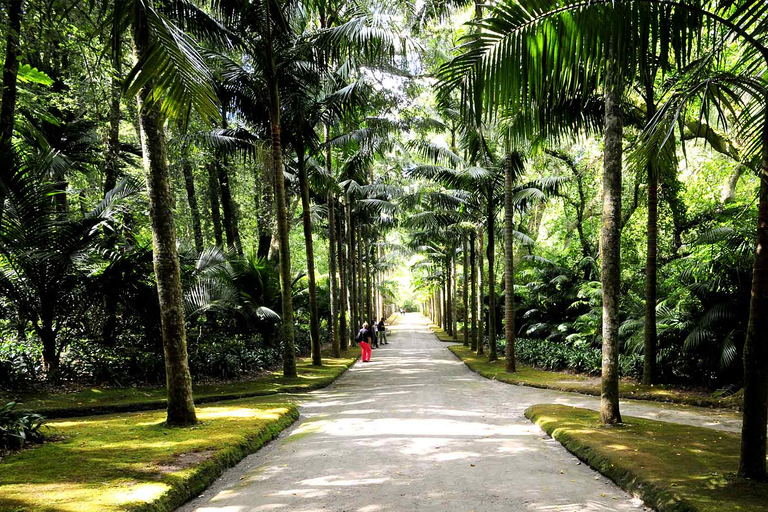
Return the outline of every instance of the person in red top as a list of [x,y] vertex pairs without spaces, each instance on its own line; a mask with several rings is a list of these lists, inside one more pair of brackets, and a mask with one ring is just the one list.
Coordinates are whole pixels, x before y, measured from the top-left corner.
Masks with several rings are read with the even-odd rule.
[[369,329],[369,325],[366,321],[356,336],[356,340],[359,344],[361,349],[361,356],[362,362],[370,362],[372,352],[371,345],[373,335]]

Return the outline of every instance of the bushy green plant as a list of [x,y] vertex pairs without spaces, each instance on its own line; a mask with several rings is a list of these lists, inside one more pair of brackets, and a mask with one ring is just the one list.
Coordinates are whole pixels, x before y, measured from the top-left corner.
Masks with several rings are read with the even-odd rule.
[[4,451],[9,450],[15,450],[23,448],[26,444],[43,442],[44,438],[42,430],[45,422],[45,418],[38,414],[15,410],[16,402],[10,402],[0,408],[0,450]]

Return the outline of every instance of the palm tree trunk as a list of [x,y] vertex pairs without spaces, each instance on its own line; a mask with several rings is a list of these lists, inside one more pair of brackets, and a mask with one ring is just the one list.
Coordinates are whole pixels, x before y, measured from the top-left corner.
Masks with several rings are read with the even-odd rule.
[[496,341],[496,318],[495,285],[495,270],[494,266],[495,262],[495,219],[493,209],[493,201],[492,192],[490,192],[487,199],[488,213],[488,239],[487,254],[489,270],[488,272],[489,306],[488,328],[489,346],[489,362],[493,362],[498,359]]
[[505,310],[504,314],[505,320],[505,338],[506,342],[505,355],[505,372],[512,373],[516,371],[515,350],[515,318],[514,295],[514,246],[513,242],[514,228],[514,213],[512,197],[513,193],[512,158],[512,153],[506,155],[504,199],[505,203]]
[[272,170],[259,173],[255,172],[256,184],[255,197],[257,233],[258,238],[257,247],[257,257],[261,259],[267,259],[269,256],[274,230],[274,175]]
[[355,234],[356,230],[355,220],[351,210],[351,204],[348,197],[346,212],[349,230],[348,232],[349,248],[350,289],[351,293],[350,299],[351,315],[350,323],[353,325],[350,330],[351,340],[351,346],[355,346],[354,336],[356,336],[356,332],[362,327],[360,320],[358,305],[359,304],[358,293],[359,275],[357,271],[357,258],[356,253],[358,249],[357,247]]
[[[302,209],[302,218],[307,264],[307,274],[309,286],[310,331],[312,364],[318,366],[322,364],[320,351],[321,347],[319,328],[319,317],[317,299],[314,254],[309,189],[305,158],[305,150],[303,144],[299,143],[297,149],[297,162]],[[333,286],[331,290],[332,295],[331,308],[333,313]],[[331,249],[335,242],[331,240]],[[329,232],[333,235],[332,227]],[[329,212],[329,219],[333,212]]]
[[365,273],[363,263],[363,256],[364,246],[362,234],[362,226],[358,224],[357,227],[357,250],[358,280],[358,305],[359,323],[361,327],[363,323],[367,321],[365,311],[366,298]]
[[[141,89],[138,96],[138,114],[141,131],[141,139],[149,202],[149,214],[152,233],[154,269],[159,301],[166,374],[166,382],[168,397],[167,424],[180,426],[194,424],[196,420],[188,361],[180,275],[180,265],[176,245],[176,232],[173,214],[173,199],[167,165],[167,153],[161,113],[159,104],[148,105],[148,100],[153,94],[151,82]],[[149,32],[142,24],[133,23],[133,39],[138,61],[145,59],[152,45]]]
[[485,335],[484,330],[484,292],[483,287],[485,283],[483,259],[484,245],[483,230],[481,225],[478,230],[478,239],[479,247],[478,254],[479,276],[478,284],[479,288],[478,301],[479,312],[478,317],[478,334],[477,355],[480,356],[484,354],[484,339]]
[[471,275],[470,279],[471,283],[471,302],[470,306],[472,319],[471,320],[471,351],[478,351],[478,306],[477,273],[476,252],[477,254],[476,238],[474,233],[471,233],[469,242]]
[[[330,299],[330,325],[333,357],[340,358],[340,346],[338,328],[338,321],[337,317],[339,308],[339,302],[336,272],[336,230],[335,207],[335,202],[332,191],[329,191],[327,195],[328,218],[329,230],[329,277]],[[319,339],[318,341],[318,359],[319,357]]]
[[458,293],[457,292],[457,278],[456,261],[455,250],[452,249],[450,262],[451,272],[452,291],[451,310],[452,325],[451,325],[453,340],[458,341],[457,325],[458,321],[457,316],[456,301]]
[[452,290],[451,281],[451,263],[450,256],[446,256],[445,265],[445,274],[446,276],[445,285],[446,315],[445,330],[450,336],[452,333],[452,305],[451,288]]
[[362,246],[366,247],[365,269],[366,283],[366,305],[365,303],[366,311],[366,319],[369,323],[373,321],[372,314],[373,316],[372,291],[371,262],[372,252],[368,244],[361,243]]
[[107,151],[104,170],[104,194],[115,188],[119,171],[120,144],[119,137],[119,128],[121,119],[120,104],[121,106],[122,88],[121,78],[122,74],[122,43],[120,31],[115,31],[117,32],[113,50],[114,54],[112,61],[113,75],[111,79],[110,94],[109,128],[108,133]]
[[763,151],[761,164],[756,255],[753,270],[749,321],[744,350],[744,404],[741,451],[739,475],[750,479],[766,480],[766,426],[768,419],[768,313],[768,249],[768,180],[768,113],[766,113],[762,137]]
[[[229,169],[228,171],[229,163],[226,153],[220,151],[216,160],[217,171],[221,196],[221,204],[223,213],[224,227],[227,240],[227,244],[230,250],[235,250],[239,256],[243,255],[242,243],[240,239],[236,216],[236,209],[230,186]],[[222,127],[227,129],[226,111],[222,106]]]
[[346,256],[343,242],[345,230],[344,223],[344,216],[345,209],[344,205],[340,203],[340,213],[337,224],[338,229],[337,234],[337,251],[340,287],[339,294],[341,302],[339,306],[339,337],[340,351],[345,351],[348,347],[348,326],[347,321],[348,299],[347,295],[348,285],[348,274],[346,266]]
[[[22,9],[22,0],[7,0],[6,5],[8,21],[5,39],[6,53],[3,67],[2,84],[2,102],[0,106],[0,156],[6,163],[12,160],[11,142],[14,130],[14,118],[16,106],[17,87],[18,65]],[[0,222],[3,216],[5,193],[0,189]],[[2,169],[11,169],[10,165],[4,165]]]
[[[649,163],[647,167],[648,177],[647,249],[645,283],[644,354],[643,374],[642,382],[645,386],[654,384],[657,343],[657,324],[656,313],[657,291],[657,248],[658,226],[658,170],[655,164]],[[650,123],[654,118],[656,111],[654,88],[655,73],[648,72],[644,74],[646,110],[646,122]]]
[[188,202],[190,209],[192,221],[192,227],[196,252],[199,254],[204,250],[204,244],[201,223],[200,213],[198,205],[193,176],[191,162],[188,157],[188,154],[185,154],[182,161],[182,170],[184,178]]
[[283,355],[283,374],[287,377],[297,377],[294,335],[294,321],[291,288],[292,283],[290,245],[289,239],[290,233],[286,208],[286,198],[282,151],[280,112],[280,101],[275,61],[272,48],[270,7],[268,4],[265,8],[266,15],[268,83],[270,106],[269,113],[275,186],[275,198],[279,251],[279,259],[282,307]]
[[215,244],[218,248],[223,246],[223,239],[221,223],[221,218],[218,188],[218,182],[215,165],[213,162],[209,162],[206,167],[208,172],[208,179],[209,195],[211,207],[211,218],[213,226]]
[[463,297],[464,312],[463,321],[464,325],[463,334],[463,346],[469,346],[469,312],[470,306],[468,300],[468,294],[469,278],[467,237],[465,233],[462,237],[462,249],[463,291],[462,289]]
[[603,174],[603,218],[600,243],[601,261],[601,275],[603,292],[602,337],[602,362],[601,418],[604,424],[613,424],[622,422],[619,407],[619,342],[618,338],[619,320],[621,214],[622,175],[622,147],[623,131],[621,107],[621,79],[618,75],[612,56],[609,56],[609,62],[606,74],[605,97],[604,169]]

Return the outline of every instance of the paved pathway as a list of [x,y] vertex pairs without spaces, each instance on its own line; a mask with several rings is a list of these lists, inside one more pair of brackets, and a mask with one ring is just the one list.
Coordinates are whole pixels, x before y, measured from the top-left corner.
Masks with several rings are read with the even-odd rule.
[[302,419],[279,439],[228,472],[202,496],[184,506],[181,511],[214,512],[285,511],[409,512],[414,511],[544,511],[551,512],[642,510],[644,505],[574,458],[522,416],[526,406],[548,399],[551,392],[513,386],[487,380],[472,373],[433,336],[420,315],[409,314],[395,326],[391,344],[373,352],[373,363],[358,363],[331,387],[314,393],[301,405]]

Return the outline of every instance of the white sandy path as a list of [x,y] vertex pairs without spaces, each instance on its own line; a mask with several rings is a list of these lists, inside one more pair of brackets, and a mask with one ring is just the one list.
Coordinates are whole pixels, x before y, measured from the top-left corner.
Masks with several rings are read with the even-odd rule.
[[[572,395],[507,385],[485,379],[470,372],[430,333],[422,316],[409,313],[395,328],[391,344],[373,352],[373,363],[358,363],[331,387],[311,394],[301,405],[302,419],[278,440],[234,467],[198,498],[178,510],[182,511],[215,512],[278,511],[346,511],[351,512],[408,511],[586,511],[643,510],[642,504],[578,461],[523,416],[524,409],[535,402],[568,400]],[[590,401],[590,397],[575,397],[575,401]]]

